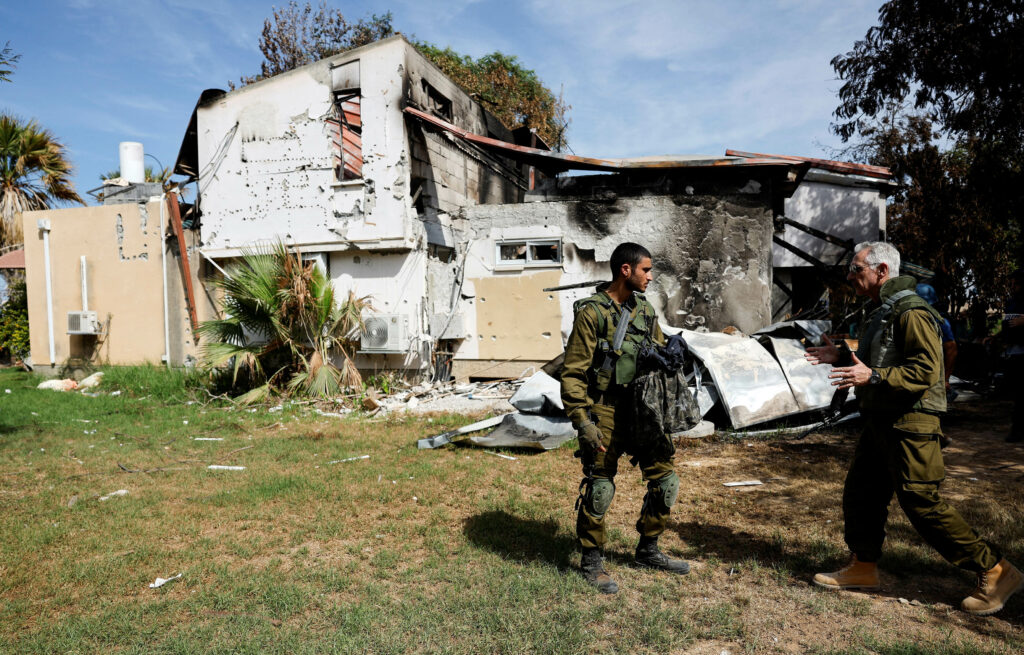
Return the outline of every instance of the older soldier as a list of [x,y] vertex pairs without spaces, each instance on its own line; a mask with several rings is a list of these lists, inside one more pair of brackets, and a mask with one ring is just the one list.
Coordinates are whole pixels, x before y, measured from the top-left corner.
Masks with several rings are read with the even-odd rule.
[[[636,565],[684,574],[690,570],[686,562],[665,556],[657,546],[658,537],[665,529],[670,510],[677,497],[679,482],[671,458],[640,451],[631,438],[629,395],[625,388],[635,377],[638,351],[646,342],[663,343],[664,339],[653,308],[642,294],[652,279],[652,260],[649,250],[635,243],[622,243],[611,254],[612,283],[606,289],[576,303],[574,325],[566,346],[561,388],[563,404],[578,433],[584,476],[578,503],[577,538],[582,551],[581,569],[587,581],[603,593],[616,593],[619,587],[604,569],[602,552],[606,541],[605,518],[615,492],[614,480],[620,455],[629,454],[638,461],[648,488],[636,527],[641,536],[635,555]],[[621,319],[628,322],[620,344],[614,344]]]
[[839,389],[855,388],[865,425],[846,478],[843,496],[846,542],[852,553],[848,564],[836,572],[816,574],[814,584],[831,589],[878,589],[879,583],[877,564],[884,541],[888,507],[893,494],[920,536],[952,564],[977,573],[979,582],[973,593],[962,601],[962,608],[971,614],[986,615],[1000,611],[1009,597],[1024,586],[1024,576],[966,523],[959,513],[939,497],[938,488],[945,475],[939,440],[941,434],[939,416],[945,409],[943,362],[938,313],[914,292],[916,280],[909,276],[899,276],[900,255],[891,245],[880,242],[858,243],[847,277],[858,295],[869,297],[876,303],[856,354],[841,350],[828,340],[826,346],[809,348],[807,357],[812,363],[843,364],[833,368],[830,376]]

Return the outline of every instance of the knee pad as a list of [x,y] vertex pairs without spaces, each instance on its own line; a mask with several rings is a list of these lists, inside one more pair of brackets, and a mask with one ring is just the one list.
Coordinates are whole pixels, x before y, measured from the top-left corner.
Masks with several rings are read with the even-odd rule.
[[615,486],[613,481],[602,478],[596,478],[591,482],[586,498],[585,506],[589,514],[597,519],[601,519],[607,511],[610,506],[615,493]]
[[679,479],[676,473],[673,471],[667,475],[657,480],[651,481],[648,486],[648,493],[645,503],[656,513],[663,513],[668,512],[677,500],[679,487]]

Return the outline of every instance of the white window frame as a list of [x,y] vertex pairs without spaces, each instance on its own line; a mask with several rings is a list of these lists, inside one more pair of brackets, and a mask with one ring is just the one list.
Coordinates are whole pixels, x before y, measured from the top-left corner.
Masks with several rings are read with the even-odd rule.
[[[520,238],[518,239],[503,239],[495,242],[495,268],[503,270],[529,268],[553,268],[562,266],[563,258],[562,238]],[[558,260],[531,260],[531,246],[539,246],[541,245],[548,246],[555,245],[558,249]],[[501,247],[512,245],[521,245],[526,246],[526,260],[501,260]]]

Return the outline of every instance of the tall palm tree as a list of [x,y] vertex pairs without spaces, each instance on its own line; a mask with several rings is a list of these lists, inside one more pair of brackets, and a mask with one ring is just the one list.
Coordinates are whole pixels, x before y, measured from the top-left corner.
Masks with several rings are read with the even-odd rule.
[[17,243],[23,240],[22,228],[19,221],[15,221],[15,214],[26,211],[44,209],[60,204],[74,203],[85,204],[71,184],[72,167],[68,159],[65,147],[52,133],[31,120],[22,121],[8,114],[0,114],[0,245]]

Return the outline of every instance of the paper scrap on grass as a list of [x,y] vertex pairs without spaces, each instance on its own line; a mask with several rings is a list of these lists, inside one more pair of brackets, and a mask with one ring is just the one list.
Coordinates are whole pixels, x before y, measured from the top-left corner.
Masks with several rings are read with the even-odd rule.
[[195,437],[194,440],[197,441],[221,441],[225,440],[223,438],[203,437]]
[[759,480],[747,480],[743,481],[728,482],[724,483],[723,482],[723,486],[729,487],[750,486],[755,486],[764,484]]
[[219,465],[213,464],[208,466],[208,469],[215,470],[232,470],[236,471],[245,470],[246,466],[224,465]]
[[182,573],[180,573],[169,578],[165,578],[157,577],[154,582],[149,584],[149,588],[158,588],[171,581],[178,579],[182,577]]
[[371,457],[368,455],[363,455],[359,456],[351,457],[343,459],[333,460],[326,463],[330,464],[342,463],[360,460],[368,459]]
[[115,497],[125,496],[129,494],[129,491],[126,489],[121,489],[98,498],[101,501],[105,501]]

